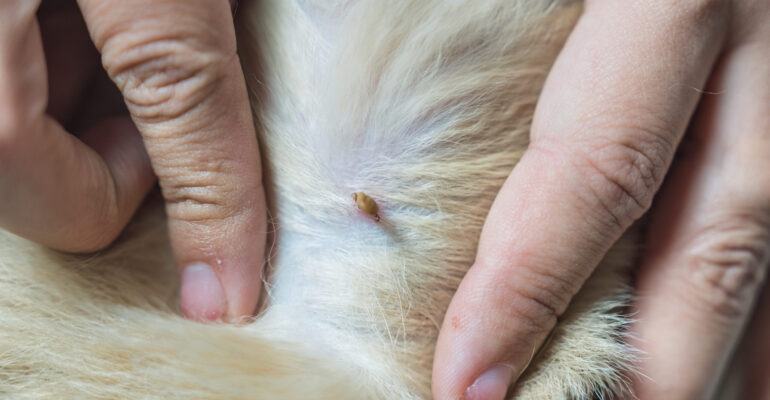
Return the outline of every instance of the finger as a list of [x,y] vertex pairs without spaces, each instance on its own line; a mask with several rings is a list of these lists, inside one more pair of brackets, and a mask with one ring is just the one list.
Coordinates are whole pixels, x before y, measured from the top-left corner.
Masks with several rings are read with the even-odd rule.
[[672,172],[656,204],[644,260],[638,275],[637,322],[633,329],[634,344],[646,354],[639,366],[643,374],[635,377],[634,387],[640,399],[677,399],[710,398],[750,313],[770,259],[770,164],[770,69],[767,65],[770,49],[763,40],[744,44],[725,52],[707,90],[713,94],[704,96],[692,126],[692,142]]
[[699,95],[693,88],[702,86],[721,43],[719,10],[696,1],[686,5],[657,2],[590,2],[551,71],[538,104],[529,149],[504,184],[491,209],[482,232],[476,261],[462,282],[447,311],[437,344],[433,375],[433,390],[436,398],[503,398],[510,381],[519,376],[568,304],[611,245],[631,223],[646,210],[665,173]]
[[770,400],[770,285],[766,284],[764,290],[755,308],[756,311],[748,330],[743,347],[747,350],[746,367],[742,369],[746,374],[746,383],[742,399]]
[[253,312],[258,298],[266,233],[266,215],[258,149],[243,75],[236,52],[235,34],[228,1],[191,0],[80,0],[79,4],[94,43],[102,55],[103,65],[124,96],[128,108],[142,135],[166,202],[172,248],[182,276],[180,299],[182,310],[189,318],[212,320],[220,319],[233,320]]
[[[92,251],[105,246],[115,238],[133,213],[151,184],[153,179],[133,126],[110,120],[99,127],[110,140],[100,150],[104,152],[104,157],[63,130],[58,123],[45,114],[47,93],[45,61],[35,14],[37,3],[17,1],[1,3],[0,12],[0,225],[20,235],[61,250],[74,251]],[[123,156],[115,157],[115,151],[126,152]]]

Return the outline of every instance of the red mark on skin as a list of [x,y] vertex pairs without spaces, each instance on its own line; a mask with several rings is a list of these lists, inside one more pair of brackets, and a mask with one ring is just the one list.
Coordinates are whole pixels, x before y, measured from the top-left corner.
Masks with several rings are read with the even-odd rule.
[[463,325],[459,317],[458,316],[454,316],[453,318],[452,316],[451,323],[452,327],[456,330],[459,330]]

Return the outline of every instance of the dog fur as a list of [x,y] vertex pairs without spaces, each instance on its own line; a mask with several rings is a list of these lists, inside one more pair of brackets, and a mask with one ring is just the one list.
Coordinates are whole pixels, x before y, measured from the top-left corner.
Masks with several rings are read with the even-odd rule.
[[[267,265],[262,315],[239,326],[195,323],[181,318],[176,306],[178,279],[170,256],[161,202],[157,194],[145,204],[116,244],[101,253],[83,256],[55,252],[0,231],[0,399],[430,399],[430,375],[434,346],[446,306],[473,259],[481,227],[498,189],[527,147],[529,128],[539,90],[582,6],[579,2],[560,0],[264,0],[243,3],[239,11],[239,51],[250,89],[265,170],[272,238]],[[607,398],[626,390],[624,378],[634,354],[622,341],[628,318],[622,314],[629,298],[627,269],[634,256],[633,239],[627,235],[613,248],[573,302],[510,396],[516,399],[574,399]],[[378,202],[382,219],[378,224],[356,208],[349,194],[363,190]]]

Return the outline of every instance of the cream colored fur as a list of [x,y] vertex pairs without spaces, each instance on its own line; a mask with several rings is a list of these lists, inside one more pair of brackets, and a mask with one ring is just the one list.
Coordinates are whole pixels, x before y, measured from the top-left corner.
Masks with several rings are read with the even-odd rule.
[[[473,261],[480,229],[497,190],[525,149],[536,98],[548,70],[580,10],[580,4],[553,0],[265,0],[249,2],[239,10],[241,55],[252,96],[264,161],[274,244],[270,246],[264,314],[246,326],[204,325],[182,319],[176,309],[177,278],[172,266],[159,198],[150,199],[117,243],[99,254],[84,256],[59,254],[5,233],[0,233],[0,399],[414,399],[429,398],[432,355],[442,316],[460,279]],[[625,270],[633,252],[627,237],[617,245],[579,294],[511,396],[518,399],[606,398],[624,389],[623,376],[633,353],[621,343],[626,319],[621,313],[628,297]],[[357,210],[349,194],[363,190],[379,203],[382,221],[378,224]]]

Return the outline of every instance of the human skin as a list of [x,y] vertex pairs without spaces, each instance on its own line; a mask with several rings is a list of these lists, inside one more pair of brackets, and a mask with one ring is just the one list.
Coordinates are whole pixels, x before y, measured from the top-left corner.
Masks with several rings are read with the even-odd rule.
[[[117,237],[157,179],[165,199],[173,254],[182,277],[180,304],[184,315],[197,320],[236,320],[253,312],[259,295],[266,229],[266,214],[258,147],[241,67],[237,56],[231,4],[224,0],[82,0],[75,3],[46,1],[47,11],[36,14],[41,1],[17,0],[0,3],[0,211],[0,227],[56,249],[73,252],[91,252],[107,246]],[[75,116],[78,106],[99,105],[105,98],[89,98],[88,89],[96,79],[102,67],[119,89],[128,112],[102,119],[82,130],[67,132],[63,126]],[[50,95],[47,65],[51,66]]]
[[[501,189],[489,213],[482,233],[475,263],[464,278],[447,311],[438,340],[433,371],[433,392],[436,399],[503,399],[508,386],[517,379],[578,290],[616,239],[653,204],[653,198],[666,177],[664,188],[655,201],[644,258],[637,274],[633,344],[643,352],[633,386],[639,399],[708,399],[759,292],[770,255],[770,68],[770,2],[693,0],[628,2],[590,1],[549,75],[535,113],[529,149]],[[679,161],[669,170],[688,125],[687,144]]]
[[[638,378],[634,384],[641,398],[688,398],[706,395],[747,315],[767,264],[769,179],[768,96],[767,2],[686,1],[682,2],[636,2],[591,1],[549,78],[535,117],[530,150],[508,179],[488,216],[476,262],[457,293],[444,321],[468,322],[444,325],[437,347],[433,392],[437,398],[502,398],[509,383],[519,375],[580,286],[615,239],[651,205],[705,88],[708,93],[695,116],[688,139],[694,142],[693,151],[673,168],[655,206],[647,259],[639,270],[636,343],[647,355],[639,367],[650,379]],[[122,92],[130,115],[105,120],[73,137],[59,123],[86,85],[85,66],[66,76],[50,76],[62,90],[48,97],[44,54],[35,12],[40,2],[19,0],[0,4],[0,219],[0,226],[60,250],[87,252],[107,246],[120,232],[157,177],[166,199],[173,250],[182,275],[181,306],[188,318],[234,320],[252,312],[258,296],[265,231],[264,207],[258,153],[227,2],[167,0],[81,0],[78,4],[105,69]]]

